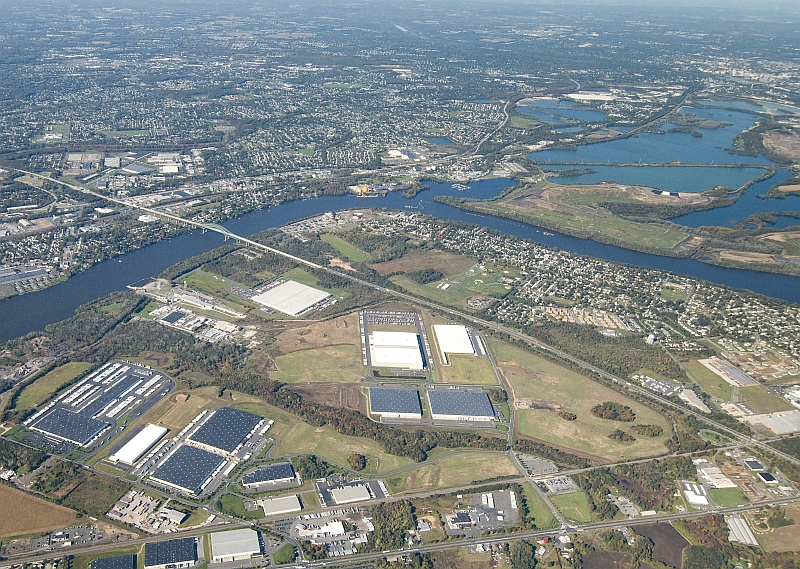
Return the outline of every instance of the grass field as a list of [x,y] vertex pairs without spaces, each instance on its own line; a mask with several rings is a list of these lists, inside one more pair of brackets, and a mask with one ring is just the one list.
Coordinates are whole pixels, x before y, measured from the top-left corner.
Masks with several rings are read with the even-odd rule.
[[434,249],[429,251],[412,250],[398,259],[369,265],[381,275],[385,275],[397,272],[412,272],[424,269],[434,269],[447,276],[462,274],[475,264],[475,258]]
[[306,326],[289,328],[276,336],[275,344],[282,353],[287,353],[298,350],[309,349],[316,349],[321,347],[342,344],[351,344],[360,348],[361,342],[358,318],[358,313],[354,312],[342,317],[319,322],[314,322]]
[[270,378],[276,380],[287,383],[306,382],[317,382],[340,383],[360,381],[364,374],[364,367],[362,361],[362,355],[360,346],[349,344],[323,347],[311,350],[298,350],[275,358],[275,363],[279,371],[270,371]]
[[340,465],[347,466],[349,456],[353,453],[358,453],[368,457],[368,466],[364,473],[383,473],[414,464],[411,459],[387,454],[379,444],[371,440],[367,439],[342,435],[338,433],[331,427],[314,427],[297,419],[293,424],[275,427],[270,432],[271,436],[277,439],[278,443],[271,453],[272,457],[287,456],[301,454],[314,454]]
[[437,569],[489,569],[496,566],[493,561],[491,552],[472,553],[466,548],[450,549],[433,553],[433,566]]
[[8,486],[0,485],[0,538],[48,531],[70,526],[76,519],[76,512],[69,509],[29,495]]
[[[555,413],[544,409],[517,409],[517,424],[518,434],[529,436],[595,456],[601,459],[627,460],[647,456],[661,455],[666,452],[664,442],[671,429],[665,417],[653,410],[615,391],[561,366],[503,342],[493,341],[491,345],[500,369],[511,386],[511,400],[539,400],[563,405],[564,411],[575,413],[578,419],[566,422]],[[591,407],[603,401],[614,401],[631,407],[636,415],[636,424],[648,424],[661,426],[665,433],[658,437],[637,436],[634,443],[619,443],[607,437],[616,429],[626,430],[634,423],[624,423],[602,419],[592,414]]]
[[714,489],[710,489],[709,493],[714,503],[721,507],[729,507],[748,503],[749,501],[745,496],[742,491],[737,488],[716,488]]
[[754,386],[750,387],[741,388],[741,396],[744,403],[757,414],[768,413],[793,410],[794,408],[787,400],[770,391],[766,388],[762,386]]
[[561,203],[550,200],[519,200],[517,194],[512,194],[503,200],[486,202],[469,202],[469,209],[505,217],[509,217],[535,225],[582,237],[595,238],[637,250],[647,250],[668,251],[687,238],[689,234],[677,228],[653,223],[640,223],[621,218],[613,214],[606,209],[580,203]]
[[767,551],[797,551],[800,540],[800,509],[786,507],[785,514],[787,518],[794,520],[794,524],[776,529],[767,533],[757,533],[756,536],[762,547]]
[[524,497],[529,511],[527,519],[534,524],[537,529],[549,529],[557,526],[557,522],[556,518],[540,496],[530,484],[523,484]]
[[272,555],[272,559],[275,565],[280,565],[294,562],[295,556],[295,550],[293,544],[287,543],[280,548]]
[[456,454],[429,464],[423,464],[417,468],[386,480],[393,493],[452,488],[469,485],[474,482],[502,476],[514,475],[519,473],[511,458],[504,454],[480,452],[475,451]]
[[587,523],[591,521],[591,516],[586,495],[582,491],[556,495],[550,498],[553,503],[566,519],[579,523]]
[[90,368],[93,364],[82,362],[70,362],[55,369],[24,388],[18,397],[15,404],[15,408],[22,409],[27,409],[35,407],[47,397],[55,392],[64,383],[73,379]]
[[696,360],[692,360],[680,364],[697,382],[710,396],[715,397],[723,402],[729,402],[731,397],[732,386],[720,377],[704,366]]
[[355,262],[363,262],[368,259],[368,255],[364,252],[334,234],[329,233],[325,233],[320,236],[321,240],[330,245],[349,260]]
[[491,361],[488,357],[478,357],[471,355],[450,355],[448,358],[451,365],[447,366],[439,365],[437,368],[439,379],[441,382],[451,383],[494,385],[498,384],[498,380],[494,371]]
[[230,494],[224,494],[219,500],[217,506],[226,513],[240,518],[251,519],[258,519],[264,517],[263,510],[260,508],[253,511],[245,511],[244,506],[244,501],[241,497]]

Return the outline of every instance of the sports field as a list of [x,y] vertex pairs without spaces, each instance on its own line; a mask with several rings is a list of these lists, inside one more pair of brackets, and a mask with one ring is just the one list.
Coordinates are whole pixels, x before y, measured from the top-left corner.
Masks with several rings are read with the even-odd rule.
[[23,389],[16,401],[15,408],[22,409],[27,409],[35,407],[47,397],[54,393],[64,383],[73,379],[82,373],[91,368],[92,364],[83,362],[70,362],[59,367],[51,371]]
[[48,531],[63,528],[72,524],[76,519],[76,512],[69,509],[29,495],[8,486],[0,485],[0,538]]
[[748,503],[749,501],[745,496],[743,492],[737,488],[714,488],[709,491],[711,497],[715,504],[721,507],[729,507]]
[[[671,429],[665,417],[654,410],[579,374],[521,349],[502,342],[494,341],[490,345],[494,352],[500,369],[511,388],[510,399],[528,404],[561,405],[564,411],[574,413],[578,419],[567,422],[556,413],[545,408],[533,409],[522,409],[517,406],[517,434],[532,437],[560,446],[567,447],[602,460],[624,460],[664,454],[667,450],[664,443]],[[636,414],[635,423],[626,423],[598,418],[591,411],[592,406],[607,401],[611,401],[630,406]],[[607,438],[615,429],[627,430],[634,424],[647,424],[661,426],[665,434],[657,437],[635,436],[637,440],[631,443],[623,443]]]

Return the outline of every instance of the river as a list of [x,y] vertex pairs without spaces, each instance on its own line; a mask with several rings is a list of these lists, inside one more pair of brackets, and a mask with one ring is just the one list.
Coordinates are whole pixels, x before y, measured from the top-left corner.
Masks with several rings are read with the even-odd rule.
[[[384,198],[363,199],[352,196],[325,196],[313,199],[290,202],[252,212],[222,224],[236,234],[248,235],[324,212],[351,208],[382,207],[401,209],[411,205],[417,211],[440,218],[483,225],[501,232],[580,254],[687,275],[732,287],[744,288],[791,302],[800,302],[800,278],[790,276],[724,268],[689,259],[678,259],[646,254],[560,234],[545,235],[542,229],[511,220],[476,214],[432,201],[437,194],[484,199],[492,197],[515,183],[507,179],[493,179],[470,184],[469,190],[458,191],[449,184],[429,183],[432,189],[421,192],[411,200],[404,199],[399,192],[392,192]],[[169,266],[187,258],[209,250],[224,243],[221,235],[196,231],[133,251],[118,258],[102,262],[64,282],[43,290],[0,301],[0,342],[44,328],[48,324],[71,316],[79,305],[101,297],[113,291],[122,290],[130,284],[156,275]]]

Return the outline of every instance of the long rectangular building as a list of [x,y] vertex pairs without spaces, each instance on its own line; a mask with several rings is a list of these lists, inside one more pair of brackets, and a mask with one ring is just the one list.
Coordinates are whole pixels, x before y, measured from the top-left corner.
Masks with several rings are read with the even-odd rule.
[[217,532],[211,534],[211,545],[213,561],[217,563],[224,562],[229,562],[252,558],[253,556],[262,554],[261,543],[257,532],[251,529],[245,529]]
[[196,496],[200,495],[211,480],[221,469],[227,463],[227,459],[219,455],[191,446],[180,444],[176,450],[161,463],[151,476],[152,480]]
[[428,389],[427,394],[433,420],[445,421],[474,422],[495,420],[495,412],[487,394],[483,391],[462,389]]
[[145,569],[182,569],[194,566],[197,562],[197,550],[195,537],[183,538],[147,543],[145,545]]
[[296,317],[331,296],[329,293],[291,280],[287,280],[261,293],[252,297],[253,301],[274,310]]
[[262,424],[263,418],[253,414],[228,407],[222,407],[213,414],[187,439],[214,452],[220,451],[230,454],[236,451],[245,440],[254,433],[258,426]]
[[369,388],[369,399],[370,413],[384,418],[421,420],[422,412],[418,390],[412,389]]
[[109,460],[113,462],[121,462],[125,464],[132,465],[137,461],[167,433],[168,429],[151,424],[149,424],[114,454],[109,457]]

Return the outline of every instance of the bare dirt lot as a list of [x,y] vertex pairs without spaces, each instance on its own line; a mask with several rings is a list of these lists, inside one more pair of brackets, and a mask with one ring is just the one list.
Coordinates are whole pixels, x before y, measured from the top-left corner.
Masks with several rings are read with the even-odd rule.
[[[76,519],[76,512],[35,497],[28,495],[23,492],[0,484],[0,512],[4,512],[0,517],[0,538],[58,529],[71,525]],[[5,515],[13,511],[15,515]]]
[[800,134],[790,131],[771,131],[763,134],[763,142],[764,146],[775,153],[794,161],[800,161]]
[[720,259],[748,263],[771,264],[777,264],[777,262],[772,255],[761,253],[749,252],[741,251],[721,250],[719,254]]
[[411,272],[426,269],[432,269],[440,271],[444,275],[453,275],[462,273],[475,264],[475,259],[438,250],[422,251],[413,250],[400,258],[385,262],[367,265],[382,275],[400,272]]

